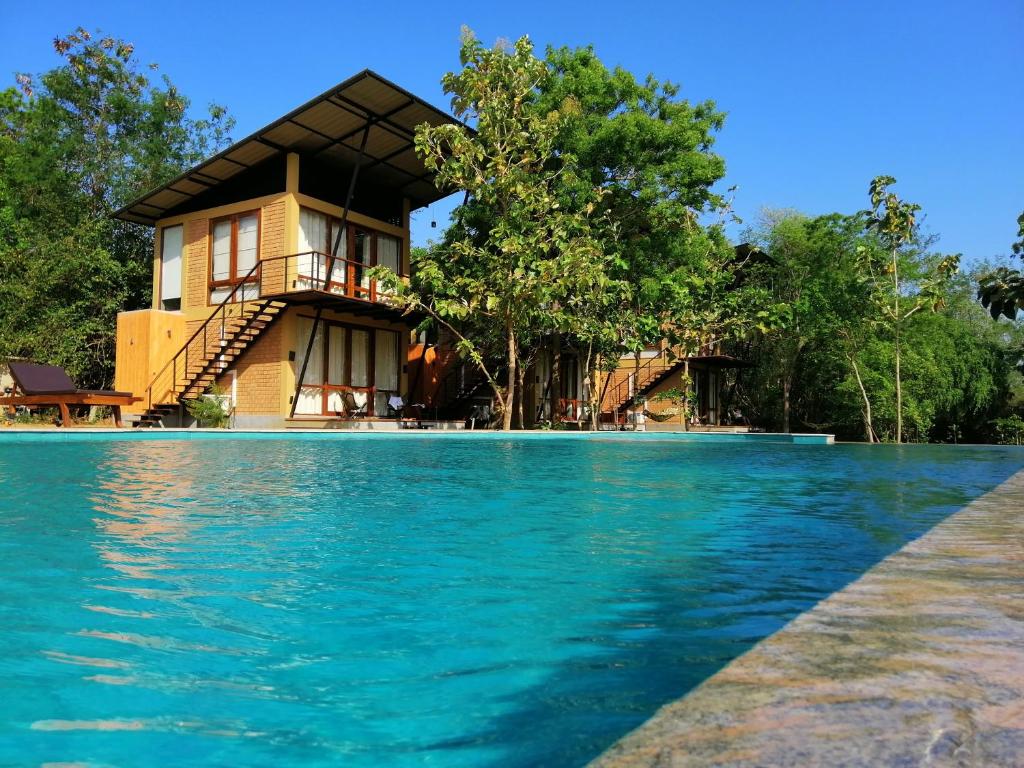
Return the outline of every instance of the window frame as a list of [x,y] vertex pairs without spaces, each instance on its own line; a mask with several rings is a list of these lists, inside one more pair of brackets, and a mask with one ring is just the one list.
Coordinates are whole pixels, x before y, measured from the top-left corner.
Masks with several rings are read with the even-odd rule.
[[[218,288],[234,286],[243,282],[243,276],[237,276],[238,242],[238,223],[240,219],[252,216],[256,216],[256,263],[257,267],[251,282],[256,282],[260,279],[261,268],[262,210],[258,208],[210,219],[208,231],[208,296]],[[214,233],[216,226],[225,221],[231,221],[231,236],[229,256],[229,275],[228,279],[214,280],[213,252],[214,246]]]
[[[324,417],[337,416],[337,411],[328,410],[329,395],[333,392],[365,392],[367,396],[367,412],[365,418],[389,418],[375,413],[375,397],[378,391],[377,374],[376,346],[378,333],[388,333],[394,336],[396,348],[396,358],[399,389],[393,391],[401,394],[401,379],[403,371],[401,352],[401,332],[396,330],[359,325],[354,323],[323,318],[319,321],[327,329],[323,336],[321,355],[321,366],[324,381],[315,383],[304,382],[303,387],[320,389],[321,409],[318,414],[303,414],[303,416]],[[357,386],[351,384],[352,367],[352,331],[368,331],[367,360],[367,368],[368,380],[372,382],[369,386]],[[330,374],[329,357],[330,344],[329,339],[329,330],[331,326],[343,329],[345,333],[343,371],[343,377],[347,383],[333,384],[328,382]],[[315,317],[307,315],[299,315],[304,318],[315,321]]]
[[[376,300],[376,280],[371,284],[372,288],[365,288],[353,282],[358,269],[354,262],[356,237],[358,232],[371,236],[371,254],[370,263],[364,266],[367,269],[378,266],[378,238],[382,236],[393,238],[398,243],[398,276],[405,278],[409,276],[404,269],[407,246],[405,237],[381,230],[369,225],[348,221],[346,225],[346,236],[345,253],[337,256],[343,263],[345,278],[344,282],[332,280],[332,284],[344,284],[346,288],[346,296],[363,299]],[[324,216],[327,221],[327,251],[312,251],[330,259],[338,227],[341,223],[341,218],[327,211],[305,204],[300,204],[300,208]]]

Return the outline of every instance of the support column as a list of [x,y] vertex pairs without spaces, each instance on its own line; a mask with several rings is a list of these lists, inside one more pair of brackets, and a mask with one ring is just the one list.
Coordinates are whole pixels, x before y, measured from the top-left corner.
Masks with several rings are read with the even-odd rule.
[[[361,141],[358,156],[351,176],[338,231],[333,245],[324,283],[325,291],[329,291],[330,284],[343,235],[346,231],[349,212],[366,147],[369,131],[375,121],[371,120],[366,124]],[[316,311],[299,374],[296,380],[296,385],[291,404],[289,418],[293,418],[317,331],[322,318],[323,304],[319,303]]]

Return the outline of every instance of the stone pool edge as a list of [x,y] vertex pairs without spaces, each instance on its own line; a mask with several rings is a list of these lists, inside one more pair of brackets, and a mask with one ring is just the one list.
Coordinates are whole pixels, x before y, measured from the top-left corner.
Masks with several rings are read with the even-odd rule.
[[153,440],[264,439],[296,438],[303,439],[468,439],[531,440],[556,438],[594,440],[636,440],[720,443],[760,443],[830,445],[834,443],[834,435],[809,433],[675,432],[664,431],[638,432],[544,430],[520,430],[509,432],[489,430],[380,430],[283,429],[239,430],[178,428],[137,430],[104,428],[21,428],[0,428],[0,443],[65,442],[88,440]]
[[876,565],[854,582],[825,599],[749,650],[682,698],[667,705],[591,763],[592,768],[633,768],[637,766],[926,765],[1024,765],[1024,546],[1024,473],[1023,469]]

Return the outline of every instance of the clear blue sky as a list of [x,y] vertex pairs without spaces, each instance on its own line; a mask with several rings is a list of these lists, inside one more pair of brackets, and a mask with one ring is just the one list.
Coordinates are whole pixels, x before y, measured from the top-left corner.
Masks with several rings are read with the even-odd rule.
[[[855,2],[691,2],[640,3],[472,2],[221,2],[69,2],[50,0],[42,4],[5,2],[0,10],[0,85],[12,84],[14,71],[40,72],[57,64],[50,40],[80,25],[130,40],[143,62],[156,62],[198,107],[214,100],[227,106],[238,121],[235,137],[242,137],[366,66],[446,109],[449,104],[438,86],[442,73],[458,67],[458,28],[467,23],[486,42],[528,34],[539,45],[593,45],[604,62],[679,83],[690,100],[712,99],[729,115],[715,147],[727,162],[727,185],[737,184],[736,210],[748,222],[765,206],[795,208],[811,214],[865,208],[868,181],[880,172],[897,176],[899,193],[925,207],[927,228],[941,236],[939,248],[975,259],[1007,254],[1024,201],[1024,2],[1017,0]],[[416,216],[413,239],[420,242],[441,231],[452,198]]]

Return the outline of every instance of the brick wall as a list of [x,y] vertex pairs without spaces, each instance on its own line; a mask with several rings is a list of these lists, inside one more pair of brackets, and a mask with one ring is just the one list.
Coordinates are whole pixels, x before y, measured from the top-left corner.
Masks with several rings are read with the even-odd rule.
[[202,307],[207,305],[208,301],[207,277],[209,262],[208,241],[209,219],[205,218],[189,220],[186,227],[186,279],[184,308]]
[[[281,387],[283,336],[284,319],[278,319],[268,330],[264,331],[254,343],[247,349],[233,369],[237,372],[237,393],[236,412],[241,415],[254,414],[267,414],[280,415],[281,407]],[[219,384],[229,391],[232,382],[230,374],[221,377]]]
[[[282,358],[282,320],[278,321],[248,348],[234,367],[237,377],[237,413],[242,414],[280,415],[280,397]],[[187,257],[185,304],[187,308],[207,308],[209,301],[208,275],[209,261],[209,218],[204,217],[191,220],[186,225]],[[283,200],[261,208],[260,259],[283,255],[286,243],[285,220],[285,204]],[[264,265],[261,276],[263,293],[273,293],[284,289],[284,259]],[[203,345],[201,337],[190,345],[190,355],[197,359],[203,355]],[[202,319],[186,322],[186,338],[190,337],[204,324]],[[207,347],[211,351],[217,350],[218,330],[211,326]],[[232,377],[225,374],[217,383],[229,391]],[[232,306],[230,314],[238,311]]]
[[[262,208],[261,258],[266,259],[285,255],[286,238],[285,227],[285,202],[282,200]],[[272,294],[283,292],[285,285],[285,259],[280,259],[263,265],[261,270],[262,292]]]

